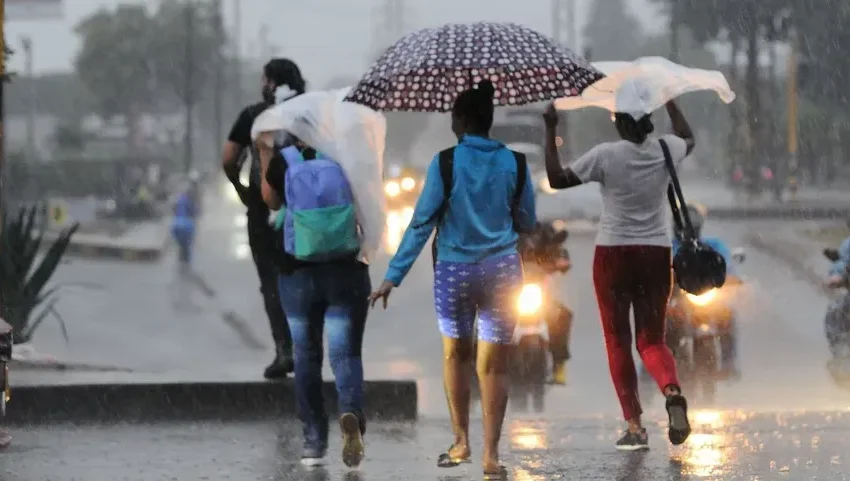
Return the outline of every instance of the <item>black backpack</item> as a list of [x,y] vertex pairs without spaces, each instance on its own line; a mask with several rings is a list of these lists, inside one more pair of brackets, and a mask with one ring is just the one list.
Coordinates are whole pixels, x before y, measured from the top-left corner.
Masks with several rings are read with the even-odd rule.
[[727,269],[726,262],[723,256],[714,249],[700,240],[694,230],[668,146],[662,138],[660,142],[663,151],[666,165],[671,177],[671,183],[668,187],[667,194],[673,216],[673,222],[681,233],[680,246],[673,259],[673,270],[677,284],[685,291],[695,295],[699,295],[713,288],[720,288],[725,284]]
[[[453,182],[453,166],[455,147],[452,147],[439,152],[439,167],[444,193],[444,199],[434,216],[438,221],[442,220],[448,208]],[[511,206],[511,214],[514,220],[514,227],[519,233],[519,224],[516,219],[520,199],[523,193],[527,179],[527,161],[525,155],[515,151],[511,151],[516,161],[517,175],[517,183]],[[439,235],[439,221],[432,245],[432,262],[435,267],[437,260],[437,238]]]

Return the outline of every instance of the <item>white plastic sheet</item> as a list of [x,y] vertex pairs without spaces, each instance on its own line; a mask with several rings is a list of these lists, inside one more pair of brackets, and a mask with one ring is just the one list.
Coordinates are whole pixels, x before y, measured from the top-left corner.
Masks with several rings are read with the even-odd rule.
[[554,107],[563,110],[574,110],[589,107],[599,107],[614,112],[628,113],[634,117],[639,118],[660,108],[667,102],[689,92],[702,91],[715,91],[723,103],[730,103],[736,98],[723,73],[716,71],[685,67],[661,57],[642,57],[630,62],[624,61],[596,62],[592,65],[604,73],[606,77],[596,82],[584,90],[581,96],[557,99]]
[[252,139],[256,140],[260,133],[287,131],[340,164],[352,185],[358,221],[362,230],[362,245],[361,256],[367,260],[371,259],[380,247],[386,224],[386,201],[384,195],[382,174],[386,132],[386,122],[383,114],[354,103],[342,101],[350,88],[329,91],[311,92],[287,100],[268,109],[253,122]]

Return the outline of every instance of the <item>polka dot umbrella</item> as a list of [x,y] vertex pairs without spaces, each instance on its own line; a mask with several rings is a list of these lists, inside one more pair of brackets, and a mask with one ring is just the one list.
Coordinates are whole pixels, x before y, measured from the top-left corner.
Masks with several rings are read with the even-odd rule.
[[424,29],[404,36],[382,54],[345,99],[381,111],[447,112],[458,94],[484,78],[491,80],[496,89],[494,102],[499,106],[520,105],[580,95],[585,88],[602,78],[604,74],[590,65],[586,60],[567,49],[559,46],[550,38],[526,27],[511,23],[478,22],[469,24],[449,24],[436,28]]

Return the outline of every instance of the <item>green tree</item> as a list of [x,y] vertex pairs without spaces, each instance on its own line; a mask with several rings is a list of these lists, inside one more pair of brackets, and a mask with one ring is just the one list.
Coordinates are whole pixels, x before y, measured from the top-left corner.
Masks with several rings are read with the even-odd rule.
[[195,104],[210,94],[213,85],[217,62],[222,60],[221,52],[227,42],[218,24],[218,16],[213,4],[206,2],[201,3],[182,0],[163,0],[153,18],[154,27],[150,41],[150,54],[154,70],[153,74],[157,87],[174,96],[184,105]]
[[75,61],[75,69],[80,80],[91,94],[100,113],[107,117],[124,114],[130,120],[146,110],[153,96],[152,69],[150,42],[154,24],[144,5],[120,5],[112,10],[102,9],[85,19],[76,26],[75,31],[81,37],[82,45]]
[[583,29],[583,35],[585,43],[591,50],[594,61],[606,61],[631,60],[636,56],[637,50],[644,41],[644,35],[643,28],[630,9],[629,3],[624,0],[594,1],[588,20]]

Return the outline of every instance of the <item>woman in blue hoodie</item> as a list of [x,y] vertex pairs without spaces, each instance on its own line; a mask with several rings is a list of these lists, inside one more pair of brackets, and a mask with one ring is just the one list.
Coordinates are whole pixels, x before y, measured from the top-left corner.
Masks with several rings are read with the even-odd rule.
[[[504,468],[499,465],[498,445],[508,397],[508,352],[517,320],[514,305],[523,281],[522,270],[517,248],[518,232],[531,232],[536,222],[534,191],[527,166],[500,142],[488,137],[493,121],[494,86],[486,80],[459,95],[452,109],[452,129],[459,141],[458,146],[436,155],[428,170],[423,190],[397,252],[391,261],[383,283],[371,296],[372,306],[381,298],[385,308],[391,291],[400,285],[434,230],[438,231],[435,241],[435,303],[440,330],[443,336],[445,385],[454,431],[454,444],[437,459],[439,467],[450,467],[469,462],[471,455],[468,435],[471,375],[475,319],[478,314],[478,349],[477,370],[481,386],[484,422],[483,470],[485,475],[502,476]],[[447,177],[452,181],[449,193],[443,186]],[[451,175],[445,175],[446,165]]]

